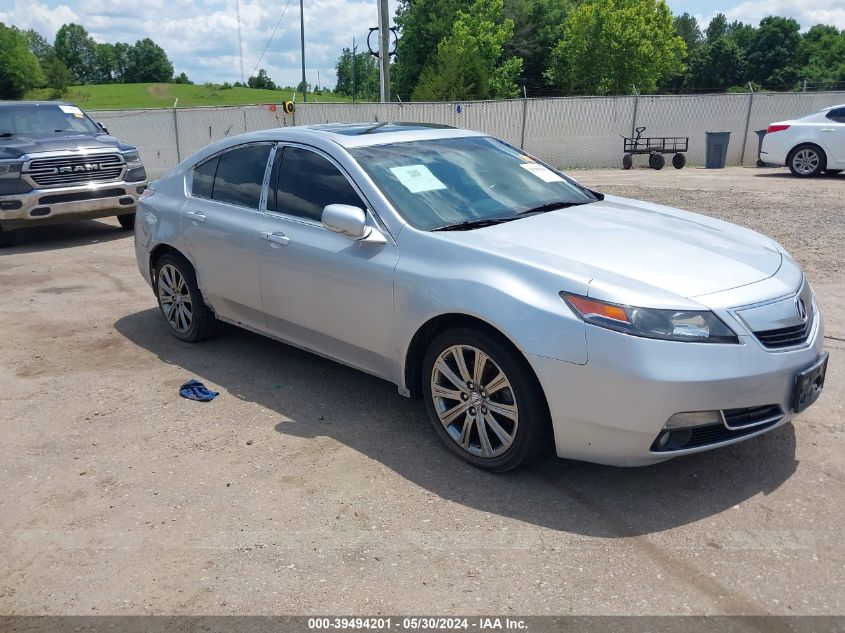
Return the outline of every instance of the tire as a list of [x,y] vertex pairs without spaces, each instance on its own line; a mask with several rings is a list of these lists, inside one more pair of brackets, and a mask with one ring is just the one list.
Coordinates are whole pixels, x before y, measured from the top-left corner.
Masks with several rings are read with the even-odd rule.
[[[530,462],[553,445],[550,418],[543,392],[529,365],[517,350],[500,338],[482,330],[459,328],[440,333],[430,344],[424,356],[421,387],[427,411],[437,433],[451,451],[474,466],[492,472],[505,472]],[[476,385],[473,379],[477,380],[475,364],[478,352],[482,355],[481,385]],[[487,394],[483,386],[497,383],[499,387]],[[458,357],[463,358],[463,369],[458,363]]]
[[629,170],[632,168],[633,162],[633,158],[631,154],[625,154],[623,157],[623,169],[625,170]]
[[127,214],[116,216],[123,230],[134,230],[135,221],[136,213]]
[[204,302],[197,284],[195,272],[188,260],[178,253],[166,253],[155,264],[154,286],[160,309],[172,332],[179,339],[189,342],[197,342],[213,337],[217,330],[217,321],[213,313]]
[[650,155],[649,162],[649,166],[653,169],[660,170],[664,167],[665,163],[665,159],[663,155],[655,153]]
[[677,170],[683,169],[686,163],[685,155],[681,153],[675,153],[672,158],[672,166]]
[[10,247],[14,245],[16,241],[16,233],[13,231],[9,231],[5,230],[0,227],[0,248]]
[[826,156],[823,150],[818,146],[811,144],[802,144],[793,149],[790,153],[787,160],[787,164],[792,174],[797,177],[806,178],[818,177],[826,168]]
[[828,175],[837,175],[843,172],[843,170],[841,169],[826,169],[825,172]]

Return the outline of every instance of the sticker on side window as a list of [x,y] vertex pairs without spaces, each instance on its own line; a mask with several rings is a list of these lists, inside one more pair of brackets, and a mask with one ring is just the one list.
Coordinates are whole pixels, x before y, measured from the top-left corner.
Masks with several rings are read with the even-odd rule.
[[563,178],[543,165],[536,163],[526,163],[519,166],[542,180],[549,183],[554,182],[561,182],[565,180]]
[[429,191],[447,189],[446,185],[431,173],[431,172],[425,165],[411,165],[391,168],[389,169],[397,179],[412,193],[420,193]]
[[59,105],[60,110],[67,114],[71,114],[78,118],[82,118],[84,116],[82,112],[78,107],[66,105]]

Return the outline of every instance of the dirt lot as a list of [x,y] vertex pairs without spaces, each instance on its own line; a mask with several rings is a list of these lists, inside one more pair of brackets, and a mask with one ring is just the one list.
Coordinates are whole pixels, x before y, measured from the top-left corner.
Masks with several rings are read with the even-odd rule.
[[[840,314],[845,297],[845,176],[799,182],[779,170],[730,169],[722,171],[580,171],[575,177],[599,189],[697,210],[762,230],[780,240],[807,269],[828,322],[826,347],[832,353],[825,395],[793,424],[734,447],[640,469],[626,470],[551,459],[529,470],[496,477],[465,466],[440,446],[419,402],[404,400],[390,384],[249,333],[236,332],[194,347],[171,338],[135,265],[131,237],[110,221],[25,231],[21,245],[0,254],[0,362],[0,614],[516,613],[525,614],[842,614],[845,594],[845,408],[845,322]],[[213,403],[203,404],[178,398],[178,385],[194,376],[222,393]]]

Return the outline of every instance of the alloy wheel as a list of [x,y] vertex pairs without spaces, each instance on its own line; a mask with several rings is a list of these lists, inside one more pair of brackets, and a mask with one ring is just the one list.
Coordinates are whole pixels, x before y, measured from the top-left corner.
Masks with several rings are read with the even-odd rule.
[[519,413],[513,389],[507,376],[488,354],[477,348],[469,345],[453,345],[442,351],[434,364],[430,381],[431,395],[439,421],[453,441],[463,450],[477,457],[492,458],[500,456],[511,447],[516,437],[519,421]]
[[159,300],[162,312],[173,329],[179,333],[185,333],[189,331],[193,322],[193,304],[188,286],[183,276],[177,268],[170,264],[166,264],[159,270],[157,282]]
[[811,149],[801,149],[793,156],[792,164],[796,171],[802,174],[807,175],[812,173],[818,169],[820,161],[820,158],[817,152]]

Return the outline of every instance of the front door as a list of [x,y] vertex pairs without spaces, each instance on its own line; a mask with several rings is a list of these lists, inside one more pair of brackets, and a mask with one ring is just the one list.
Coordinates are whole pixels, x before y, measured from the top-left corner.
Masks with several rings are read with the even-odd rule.
[[259,247],[259,275],[261,296],[269,330],[281,338],[383,377],[393,376],[393,272],[398,259],[397,247],[389,239],[387,244],[358,242],[326,229],[321,223],[322,209],[329,204],[348,204],[366,209],[366,203],[336,163],[317,151],[297,146],[278,147],[267,202],[267,210],[261,222],[262,242]]

